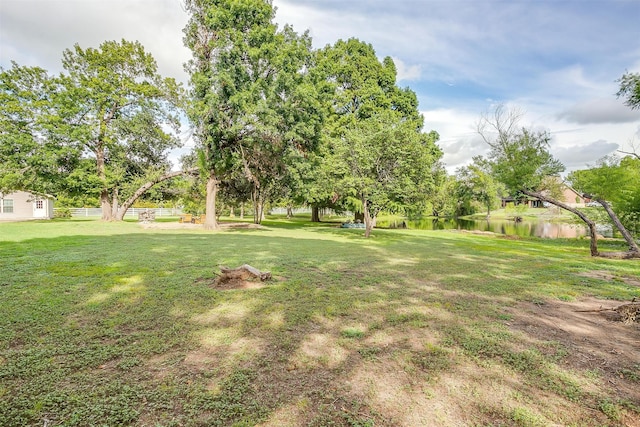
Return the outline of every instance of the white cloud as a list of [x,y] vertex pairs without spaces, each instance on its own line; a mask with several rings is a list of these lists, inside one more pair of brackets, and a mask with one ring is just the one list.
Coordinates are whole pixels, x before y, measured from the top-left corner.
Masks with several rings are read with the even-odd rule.
[[397,71],[397,81],[408,81],[419,80],[421,76],[421,65],[408,65],[400,59],[396,57],[392,57],[396,67]]
[[473,156],[484,155],[488,152],[488,147],[475,130],[475,124],[479,118],[479,114],[452,109],[435,109],[421,112],[425,118],[425,131],[435,130],[439,133],[440,137],[438,144],[443,151],[443,156],[442,160],[445,164],[447,170],[450,174],[454,173],[456,169],[469,163]]
[[621,101],[614,98],[605,98],[603,99],[594,99],[585,101],[572,106],[558,114],[558,118],[572,123],[585,124],[610,123],[620,123],[635,122],[640,120],[640,111],[636,111],[632,110]]
[[1,65],[6,67],[12,59],[22,65],[39,66],[51,72],[56,73],[62,70],[61,61],[63,51],[77,43],[83,48],[96,47],[105,40],[139,40],[157,61],[160,73],[186,83],[186,75],[183,69],[183,63],[189,59],[189,52],[182,43],[182,30],[187,21],[187,16],[182,8],[180,0],[147,0],[69,1],[49,0],[45,1],[31,0],[2,0],[2,13],[0,17],[0,39]]
[[599,140],[583,145],[575,145],[563,147],[557,147],[551,150],[553,155],[561,161],[566,166],[568,171],[583,168],[601,158],[616,151],[619,147],[618,143],[613,143],[603,140]]

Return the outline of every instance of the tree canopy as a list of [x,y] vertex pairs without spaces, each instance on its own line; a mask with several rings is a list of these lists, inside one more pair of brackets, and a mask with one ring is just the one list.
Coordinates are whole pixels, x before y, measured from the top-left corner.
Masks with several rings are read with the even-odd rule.
[[[28,175],[29,179],[21,181],[20,186],[44,190],[55,188],[59,191],[80,191],[99,195],[104,220],[120,218],[135,199],[139,189],[146,184],[167,178],[169,167],[167,159],[168,150],[178,146],[179,142],[171,130],[177,130],[179,123],[176,111],[181,102],[181,89],[173,79],[163,78],[158,74],[156,62],[140,43],[123,40],[103,42],[99,48],[84,49],[77,45],[63,52],[63,67],[65,71],[58,76],[50,76],[42,69],[15,65],[9,70],[1,70],[3,106],[1,111],[3,124],[1,157],[10,165],[8,170],[1,170],[3,187],[17,187],[16,173]],[[127,198],[122,207],[119,201]]]
[[412,90],[399,88],[396,83],[396,69],[391,57],[379,61],[372,46],[357,39],[349,39],[324,48],[318,54],[318,72],[332,87],[332,95],[329,100],[330,113],[325,126],[324,155],[319,170],[317,187],[326,187],[326,176],[332,176],[333,192],[339,198],[351,198],[353,207],[363,212],[366,226],[365,236],[369,236],[377,214],[382,210],[404,211],[422,204],[424,208],[425,194],[432,192],[436,178],[435,167],[442,153],[435,144],[438,139],[437,132],[423,133],[424,120],[418,109],[417,97]]
[[304,150],[314,145],[319,131],[322,118],[314,87],[307,74],[311,57],[311,41],[307,34],[300,36],[287,26],[279,31],[273,22],[274,10],[270,1],[258,0],[237,1],[229,0],[187,0],[186,5],[191,18],[185,30],[185,42],[194,54],[187,67],[191,75],[192,103],[189,114],[199,146],[202,171],[207,175],[207,228],[216,228],[215,215],[215,199],[221,179],[235,170],[242,169],[247,179],[253,184],[255,206],[260,205],[269,188],[281,178],[285,166],[283,160],[289,150]]
[[14,62],[11,68],[0,70],[0,191],[26,190],[44,193],[56,193],[67,175],[73,171],[77,163],[78,151],[75,147],[65,147],[62,141],[55,137],[53,122],[55,117],[54,99],[60,90],[60,85],[41,68],[21,66]]
[[437,132],[423,132],[424,122],[415,92],[397,85],[397,71],[392,58],[378,59],[372,46],[354,38],[314,51],[308,33],[298,34],[289,25],[279,29],[274,22],[274,9],[271,0],[185,0],[190,19],[184,30],[184,43],[193,53],[186,67],[190,75],[190,101],[184,105],[182,88],[173,80],[160,77],[155,60],[138,41],[106,41],[97,48],[74,47],[63,52],[63,74],[50,77],[44,69],[16,65],[1,72],[0,190],[23,188],[100,200],[103,220],[122,218],[128,206],[155,184],[183,173],[170,171],[168,151],[178,146],[179,108],[185,106],[197,145],[188,166],[199,168],[205,189],[206,228],[216,228],[216,198],[219,188],[236,195],[226,199],[244,199],[249,187],[258,223],[269,200],[298,200],[318,206],[350,207],[365,214],[368,236],[378,214],[383,210],[406,213],[423,212],[443,175]]
[[493,177],[490,163],[480,156],[473,157],[473,164],[457,169],[457,189],[456,194],[459,200],[459,206],[465,209],[456,213],[460,215],[466,215],[470,213],[475,213],[475,210],[467,206],[470,201],[475,201],[482,205],[487,211],[487,218],[490,217],[491,210],[499,207],[500,196],[503,195],[503,186]]

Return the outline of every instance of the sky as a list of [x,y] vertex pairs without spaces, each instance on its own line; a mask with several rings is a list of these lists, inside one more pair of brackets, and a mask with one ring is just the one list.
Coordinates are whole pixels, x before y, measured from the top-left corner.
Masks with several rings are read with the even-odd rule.
[[[640,72],[640,0],[273,0],[278,25],[291,24],[297,32],[309,31],[316,48],[354,37],[371,44],[380,59],[390,55],[397,65],[399,86],[411,88],[418,95],[420,111],[425,115],[425,131],[436,130],[440,135],[439,145],[444,153],[443,160],[450,174],[470,162],[473,156],[486,154],[489,149],[474,129],[481,116],[499,105],[518,108],[525,112],[521,125],[549,131],[552,135],[551,152],[564,163],[568,171],[586,168],[605,155],[640,147],[640,110],[632,110],[616,97],[619,86],[617,80],[626,72]],[[83,48],[96,47],[105,40],[139,40],[157,60],[160,73],[189,84],[183,65],[190,57],[190,52],[182,44],[182,31],[188,19],[181,0],[0,0],[0,67],[9,68],[12,60],[21,65],[39,66],[53,73],[61,72],[62,52],[77,43]]]

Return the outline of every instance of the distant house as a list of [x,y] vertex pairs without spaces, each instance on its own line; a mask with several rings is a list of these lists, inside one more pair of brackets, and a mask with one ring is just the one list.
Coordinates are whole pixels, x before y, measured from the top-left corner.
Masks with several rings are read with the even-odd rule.
[[560,197],[558,197],[558,200],[568,205],[568,206],[576,208],[585,207],[586,203],[592,201],[584,195],[579,193],[567,184],[563,182],[561,188],[562,192]]
[[[556,199],[561,202],[562,202],[571,207],[578,208],[583,207],[592,200],[579,193],[567,184],[563,182],[561,185],[561,195]],[[540,208],[544,207],[544,202],[535,198],[527,196],[522,197],[517,199],[510,197],[502,199],[502,205],[503,209],[509,202],[515,205],[525,204],[529,207],[534,208]],[[545,194],[544,190],[542,193]]]
[[49,219],[53,218],[53,209],[54,201],[52,196],[44,195],[39,195],[28,192],[20,191],[10,193],[0,193],[0,220],[18,220],[41,219]]

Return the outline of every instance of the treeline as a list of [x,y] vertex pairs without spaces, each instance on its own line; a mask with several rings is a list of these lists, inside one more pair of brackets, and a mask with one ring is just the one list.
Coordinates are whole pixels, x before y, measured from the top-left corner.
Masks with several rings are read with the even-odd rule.
[[[105,42],[96,49],[76,46],[63,52],[64,73],[51,77],[44,69],[15,65],[1,73],[2,119],[0,187],[4,191],[19,189],[54,194],[68,201],[87,203],[99,201],[105,220],[120,219],[134,200],[156,185],[151,197],[178,199],[193,208],[203,203],[209,228],[216,228],[216,202],[220,194],[228,205],[251,202],[259,222],[268,203],[292,204],[361,212],[367,225],[367,235],[379,212],[423,213],[444,176],[437,132],[423,132],[424,123],[414,91],[398,86],[396,67],[389,56],[380,62],[371,44],[355,39],[337,41],[334,45],[314,50],[308,33],[298,34],[289,26],[279,29],[274,23],[274,10],[270,1],[229,1],[187,1],[185,5],[190,16],[183,39],[194,55],[186,66],[190,76],[188,90],[158,74],[155,61],[138,42]],[[176,138],[180,111],[188,117],[195,149],[182,159],[184,172],[193,176],[179,183],[161,184],[172,177],[167,154],[181,142]]]
[[[380,61],[371,44],[351,38],[314,50],[309,33],[300,34],[287,25],[280,29],[274,22],[274,8],[268,0],[185,0],[189,21],[184,30],[184,42],[193,55],[185,67],[189,74],[188,89],[159,74],[155,60],[138,41],[106,41],[97,48],[76,47],[63,51],[63,73],[51,76],[45,69],[16,65],[0,71],[0,191],[25,190],[56,195],[63,204],[101,205],[104,220],[118,220],[140,198],[181,204],[188,210],[206,213],[205,228],[216,228],[219,206],[253,206],[255,221],[260,221],[268,205],[312,207],[316,221],[321,208],[358,212],[365,222],[367,237],[381,211],[410,216],[429,215],[454,216],[494,210],[501,197],[527,195],[554,200],[549,183],[564,167],[548,153],[549,134],[520,127],[516,117],[497,109],[492,116],[481,116],[477,129],[492,150],[487,158],[475,157],[472,163],[448,177],[442,164],[437,131],[427,131],[414,91],[398,86],[396,65],[389,56]],[[590,169],[569,175],[573,187],[616,209],[622,225],[635,230],[640,210],[640,160],[634,152],[623,158],[610,157]],[[181,125],[187,118],[194,149],[182,158],[182,171],[172,171],[168,154],[183,143],[177,136]],[[629,72],[620,79],[620,92],[631,108],[638,108],[639,76]]]

